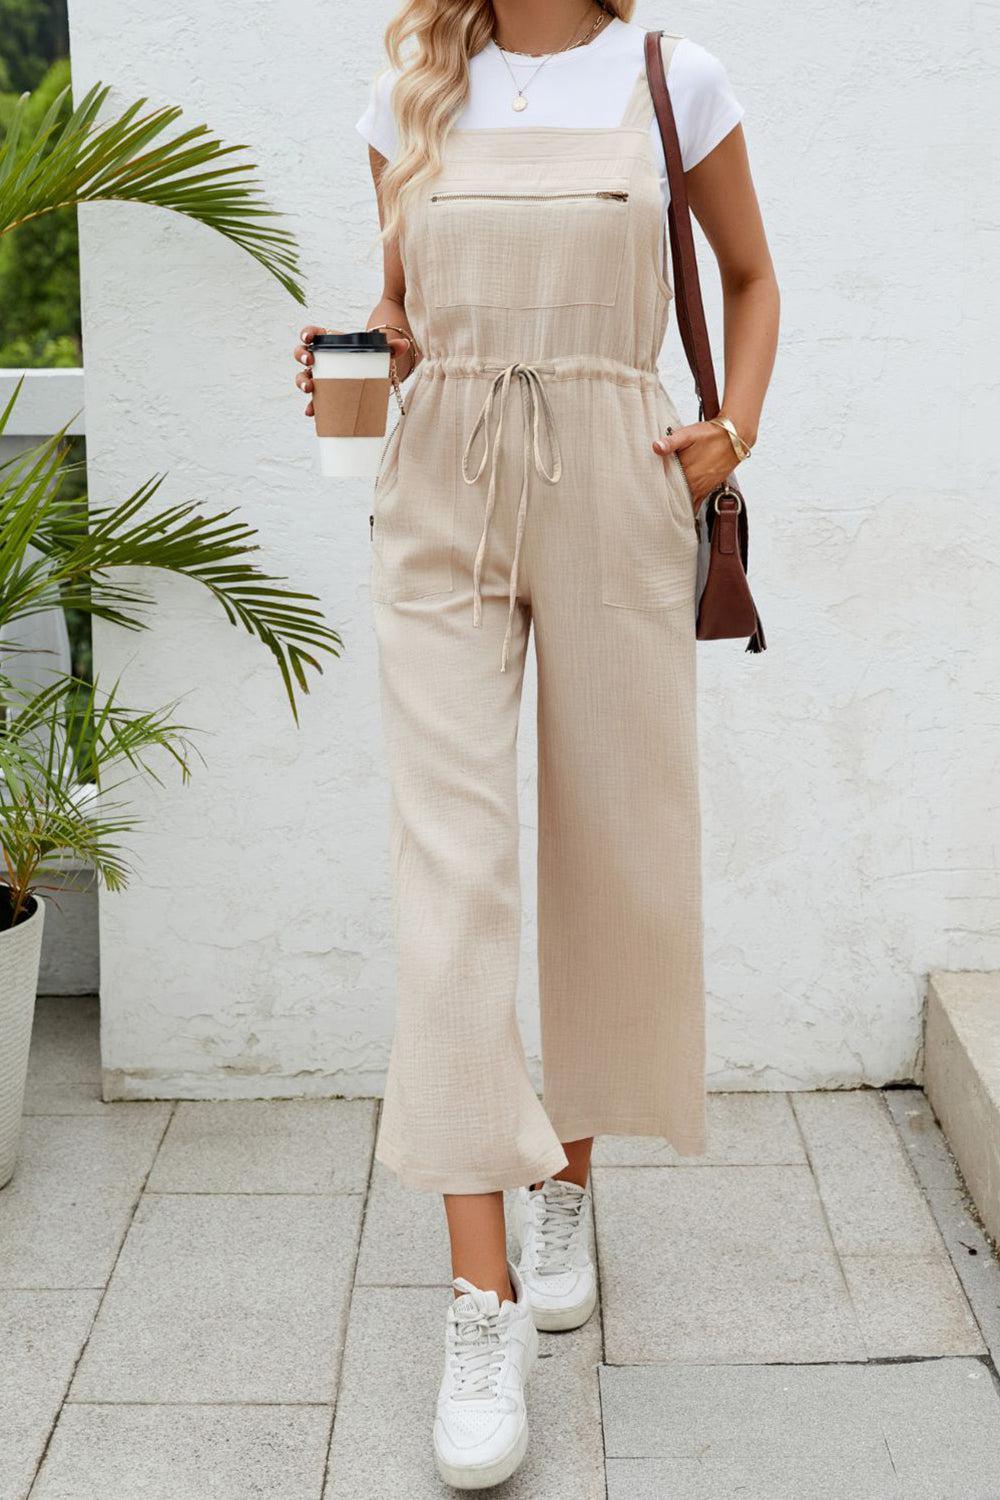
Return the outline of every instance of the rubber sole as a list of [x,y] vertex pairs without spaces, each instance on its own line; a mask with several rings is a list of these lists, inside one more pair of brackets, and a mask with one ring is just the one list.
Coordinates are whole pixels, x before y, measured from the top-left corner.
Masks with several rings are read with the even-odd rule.
[[565,1309],[551,1309],[532,1305],[532,1314],[536,1329],[540,1331],[553,1332],[571,1331],[584,1325],[592,1315],[597,1305],[596,1285],[587,1300],[578,1306]]
[[435,1457],[439,1475],[444,1482],[453,1488],[467,1491],[491,1488],[504,1482],[513,1475],[525,1457],[528,1444],[528,1425],[526,1420],[512,1449],[489,1465],[475,1468],[455,1467],[444,1462],[435,1451]]

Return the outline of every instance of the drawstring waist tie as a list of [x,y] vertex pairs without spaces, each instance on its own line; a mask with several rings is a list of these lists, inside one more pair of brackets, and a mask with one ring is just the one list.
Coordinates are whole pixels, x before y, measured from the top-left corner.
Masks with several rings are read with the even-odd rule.
[[[507,669],[516,605],[522,544],[526,525],[532,470],[545,484],[559,483],[562,473],[562,460],[556,425],[545,383],[549,380],[596,378],[630,386],[660,385],[656,369],[642,369],[604,358],[568,357],[537,364],[515,362],[502,367],[456,357],[429,356],[421,363],[417,379],[438,376],[492,376],[482,407],[466,443],[462,460],[462,474],[466,485],[476,485],[489,467],[483,527],[474,565],[473,582],[473,625],[482,627],[482,575],[496,501],[499,460],[504,423],[512,386],[516,383],[520,386],[523,414],[522,476],[509,587],[508,615],[501,656],[501,672]],[[483,449],[474,470],[474,453],[481,436]]]
[[[517,514],[514,550],[509,582],[509,609],[501,656],[501,672],[507,668],[517,594],[520,556],[527,515],[531,469],[545,482],[553,484],[561,479],[562,461],[552,409],[538,370],[534,365],[514,363],[501,370],[492,381],[463,453],[462,474],[466,485],[477,484],[489,463],[489,477],[482,532],[475,560],[473,577],[474,627],[482,627],[481,579],[496,496],[499,457],[503,428],[511,387],[515,381],[520,385],[523,411],[523,456],[521,489]],[[472,454],[481,433],[482,453],[476,472],[471,472]],[[549,463],[542,457],[541,428],[544,421]]]

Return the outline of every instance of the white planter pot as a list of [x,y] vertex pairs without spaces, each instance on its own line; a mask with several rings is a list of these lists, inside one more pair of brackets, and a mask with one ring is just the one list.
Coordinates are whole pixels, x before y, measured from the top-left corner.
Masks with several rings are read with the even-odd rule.
[[34,914],[14,928],[0,931],[0,1189],[11,1179],[16,1163],[41,950],[44,909],[41,899],[36,897]]

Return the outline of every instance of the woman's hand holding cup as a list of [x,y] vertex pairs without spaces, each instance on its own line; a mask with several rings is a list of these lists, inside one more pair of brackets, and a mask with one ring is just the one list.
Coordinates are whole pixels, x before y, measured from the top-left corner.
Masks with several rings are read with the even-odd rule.
[[[295,385],[310,398],[304,410],[304,415],[310,419],[315,415],[313,399],[314,387],[312,372],[314,357],[311,346],[317,335],[336,331],[316,325],[306,325],[300,332],[300,343],[295,347],[294,356],[297,362],[306,367],[295,375]],[[400,380],[405,380],[412,371],[414,363],[414,354],[410,344],[405,338],[389,337],[388,341],[391,354],[396,364]]]
[[305,368],[296,375],[296,385],[309,397],[305,413],[314,418],[321,473],[332,478],[378,477],[387,428],[387,411],[390,389],[394,385],[399,398],[399,387],[395,367],[395,348],[406,349],[405,336],[390,340],[389,332],[402,332],[377,327],[347,332],[333,332],[311,324],[302,331],[302,343],[295,349],[296,358]]

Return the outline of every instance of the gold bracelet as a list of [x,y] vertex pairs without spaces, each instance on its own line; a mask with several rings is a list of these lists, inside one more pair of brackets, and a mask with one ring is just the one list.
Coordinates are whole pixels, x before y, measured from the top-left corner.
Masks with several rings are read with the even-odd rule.
[[711,424],[719,427],[727,433],[738,461],[743,461],[751,456],[752,448],[743,440],[732,421],[727,417],[721,415],[709,420]]

